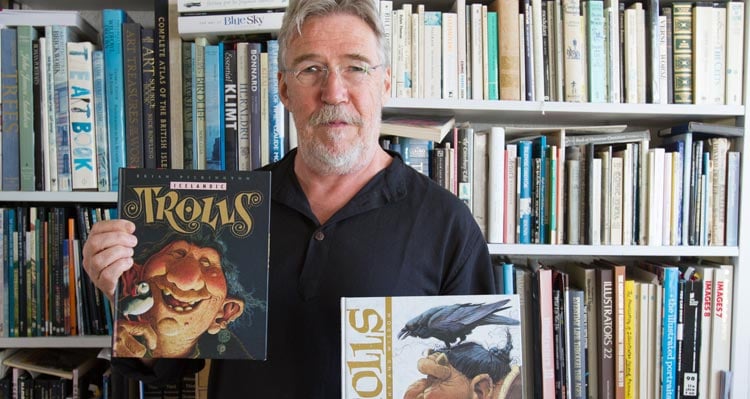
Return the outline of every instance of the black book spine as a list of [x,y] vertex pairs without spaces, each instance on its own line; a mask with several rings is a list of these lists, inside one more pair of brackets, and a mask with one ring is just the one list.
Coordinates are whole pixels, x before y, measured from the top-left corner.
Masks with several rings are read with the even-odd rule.
[[155,168],[161,164],[157,150],[159,144],[156,136],[155,115],[156,95],[155,88],[155,58],[154,29],[148,28],[141,29],[142,95],[142,113],[143,129],[144,151],[144,166],[148,168]]
[[223,90],[224,100],[224,113],[225,143],[225,162],[226,170],[238,170],[238,118],[237,55],[236,50],[226,45],[223,56],[224,68],[224,86]]
[[155,0],[154,5],[155,27],[154,36],[155,62],[155,75],[154,122],[156,134],[158,140],[156,145],[157,157],[157,167],[162,168],[171,168],[170,127],[170,89],[169,84],[170,80],[169,55],[169,0]]

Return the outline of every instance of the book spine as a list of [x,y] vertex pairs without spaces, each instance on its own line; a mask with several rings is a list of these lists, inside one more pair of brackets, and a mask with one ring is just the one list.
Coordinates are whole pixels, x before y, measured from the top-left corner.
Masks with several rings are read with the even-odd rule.
[[564,30],[563,34],[564,46],[564,71],[565,93],[564,100],[568,102],[582,102],[586,99],[583,90],[585,77],[584,72],[584,67],[582,57],[586,47],[582,45],[582,34],[580,4],[579,0],[565,0],[563,3],[563,22]]
[[289,0],[203,0],[199,2],[188,0],[177,0],[177,11],[180,13],[194,13],[224,11],[239,10],[262,9],[278,9],[288,7]]
[[505,129],[501,127],[492,127],[489,134],[488,151],[489,162],[488,179],[488,204],[487,208],[488,224],[488,242],[495,243],[504,243],[505,213],[505,196],[506,188],[504,182],[506,176],[505,171]]
[[488,95],[487,99],[492,100],[499,100],[498,63],[498,17],[497,12],[492,11],[488,11],[487,16],[487,55],[488,67],[486,80],[488,85]]
[[125,115],[125,132],[126,166],[132,168],[144,168],[144,153],[143,116],[142,111],[143,103],[142,69],[141,30],[140,24],[133,22],[127,22],[122,25],[122,53],[124,62],[123,67],[123,80]]
[[587,326],[586,319],[586,314],[584,306],[584,294],[583,290],[577,289],[569,289],[571,317],[570,325],[572,369],[572,393],[571,398],[578,399],[583,399],[587,398],[586,373],[587,367],[586,360],[586,330]]
[[207,45],[205,48],[205,119],[205,141],[204,145],[205,159],[205,169],[214,170],[223,170],[223,156],[222,152],[224,145],[221,135],[221,127],[223,116],[220,112],[223,94],[223,88],[220,82],[223,79],[220,79],[223,62],[223,52],[218,45]]
[[53,51],[52,46],[52,27],[45,27],[45,37],[40,38],[40,43],[44,48],[44,73],[46,81],[44,84],[44,89],[46,101],[45,112],[46,117],[45,121],[46,125],[46,129],[43,133],[44,139],[43,145],[45,150],[44,164],[45,180],[45,191],[58,191],[57,151],[56,138],[55,104],[56,96],[54,82]]
[[110,184],[112,191],[117,191],[119,186],[118,169],[126,166],[125,133],[124,71],[123,67],[124,63],[122,50],[123,44],[122,25],[128,18],[123,10],[115,9],[104,9],[102,13],[102,38],[105,67],[105,83],[110,156]]
[[236,53],[237,63],[236,67],[237,73],[237,140],[237,166],[239,170],[251,170],[250,145],[250,107],[249,103],[250,87],[249,81],[250,77],[249,66],[250,58],[248,42],[241,42],[236,44]]
[[742,84],[744,76],[743,62],[744,54],[744,48],[741,41],[734,39],[744,37],[744,14],[745,2],[731,1],[726,3],[726,63],[725,67],[726,75],[725,80],[726,88],[725,92],[727,105],[739,105],[743,103],[742,96]]
[[607,63],[605,34],[603,1],[591,0],[586,2],[587,8],[586,13],[587,21],[586,25],[587,31],[586,38],[588,42],[588,66],[588,96],[589,102],[608,102],[607,89]]
[[446,12],[442,14],[441,34],[442,56],[441,64],[442,70],[442,89],[441,98],[446,99],[458,99],[458,65],[457,30],[457,14]]
[[428,11],[424,13],[424,71],[423,78],[424,98],[433,98],[438,99],[442,98],[443,92],[442,81],[442,54],[443,50],[442,41],[442,32],[443,16],[441,12]]
[[225,47],[223,57],[223,92],[224,104],[223,121],[225,136],[225,147],[224,151],[225,165],[225,170],[236,170],[239,168],[238,161],[238,149],[239,145],[238,126],[238,94],[237,75],[238,71],[237,64],[237,53],[236,49],[230,49]]
[[144,150],[143,155],[144,167],[149,168],[163,167],[166,163],[160,157],[167,156],[168,152],[160,152],[159,150],[161,143],[156,133],[156,82],[155,33],[154,29],[148,28],[141,28],[141,59],[142,103],[141,108],[143,128],[142,133]]
[[193,169],[201,170],[206,168],[206,156],[205,152],[206,144],[206,77],[205,73],[206,61],[205,52],[207,44],[206,38],[198,38],[191,49],[194,55],[193,62],[192,83],[193,91]]
[[673,73],[674,103],[679,104],[693,104],[692,90],[693,86],[692,77],[693,57],[692,18],[692,3],[677,2],[672,4],[673,28],[672,36],[673,40],[672,46],[673,50],[672,56],[674,68]]
[[598,332],[600,348],[599,377],[598,385],[599,389],[598,397],[603,398],[615,398],[616,385],[615,376],[615,319],[615,294],[612,271],[604,268],[597,269],[597,279],[599,287],[600,306],[600,329]]
[[732,265],[722,265],[714,268],[714,293],[713,304],[711,345],[710,356],[711,371],[709,376],[710,380],[708,390],[710,397],[721,397],[721,375],[723,371],[730,369],[731,347],[731,330],[734,272]]
[[191,40],[200,37],[206,37],[213,38],[219,36],[258,33],[269,33],[279,31],[284,14],[283,12],[260,12],[258,13],[238,13],[218,14],[196,15],[181,15],[177,16],[177,26],[180,37],[184,40]]
[[711,220],[710,245],[714,245],[721,246],[725,245],[726,209],[727,179],[727,155],[730,145],[729,139],[722,137],[715,137],[708,140],[710,155],[712,172],[711,191],[713,202],[711,210]]
[[268,43],[268,88],[269,113],[270,151],[270,162],[275,162],[280,160],[285,153],[285,137],[284,114],[284,107],[280,100],[277,74],[279,69],[278,60],[278,41],[271,39]]
[[531,186],[532,182],[532,141],[518,141],[518,148],[520,167],[520,183],[519,181],[520,194],[518,203],[519,225],[519,238],[518,243],[525,244],[531,243],[532,224],[531,217],[532,210],[531,205],[532,190]]
[[47,107],[46,82],[46,46],[43,40],[37,40],[33,42],[32,56],[33,70],[33,87],[32,91],[33,95],[33,112],[34,116],[33,125],[33,134],[34,140],[33,147],[34,161],[34,191],[45,191],[45,179],[49,174],[45,171],[47,135],[47,115],[46,111]]
[[17,33],[15,29],[9,28],[3,28],[1,32],[0,54],[2,74],[2,171],[2,191],[16,191],[20,189],[20,167],[18,155],[19,151],[19,113],[18,80]]
[[699,280],[680,281],[681,291],[681,299],[678,323],[678,331],[681,327],[682,334],[678,336],[678,355],[677,398],[698,398],[699,377],[701,346],[701,318],[703,290],[703,282]]
[[727,154],[727,184],[726,182],[727,191],[726,198],[725,245],[730,246],[737,246],[739,242],[738,240],[739,210],[740,186],[740,163],[741,156],[740,152],[730,150]]
[[250,118],[249,116],[250,130],[249,136],[250,144],[250,154],[251,168],[255,169],[261,166],[261,91],[261,43],[249,43],[249,96]]
[[35,119],[34,112],[33,73],[34,65],[32,61],[32,46],[38,39],[38,33],[35,27],[29,26],[18,26],[17,31],[17,62],[18,74],[17,79],[18,83],[18,108],[19,160],[20,190],[25,191],[35,191],[34,140],[34,123]]
[[[194,110],[193,103],[194,97],[193,74],[194,68],[193,64],[195,49],[195,43],[186,42],[182,42],[181,54],[182,62],[181,76],[183,81],[181,82],[182,96],[181,100],[182,106],[182,142],[177,145],[181,148],[182,156],[182,169],[192,169],[193,165],[193,160],[194,120]],[[181,161],[172,157],[173,165]],[[164,106],[160,102],[159,107]],[[173,154],[175,152],[173,147]]]
[[676,391],[676,359],[677,353],[676,349],[677,329],[678,279],[679,271],[675,268],[666,266],[663,270],[662,285],[664,293],[663,302],[661,350],[661,389],[662,397],[673,398]]
[[93,89],[95,138],[97,153],[97,176],[98,182],[97,186],[99,191],[109,191],[110,187],[109,176],[109,153],[106,112],[105,76],[104,67],[104,53],[100,50],[95,50],[92,55]]
[[473,177],[473,152],[474,130],[472,127],[462,127],[458,129],[458,137],[456,145],[458,152],[458,197],[471,209],[473,209],[472,193]]
[[271,136],[270,131],[269,90],[270,83],[269,74],[269,53],[266,51],[260,53],[260,66],[259,70],[260,94],[260,110],[259,114],[260,126],[260,161],[261,165],[269,164],[270,159]]
[[67,44],[68,78],[69,96],[68,101],[70,126],[69,124],[72,171],[72,189],[77,190],[97,190],[97,174],[95,128],[93,101],[93,84],[92,55],[94,48],[90,42],[70,42]]
[[519,47],[519,2],[512,0],[496,0],[493,4],[495,9],[498,13],[498,44],[499,64],[499,92],[501,100],[521,100],[521,71],[520,67],[521,63]]
[[[174,143],[170,140],[170,136],[180,136],[177,131],[171,132],[173,123],[170,119],[170,104],[173,99],[173,95],[170,83],[173,79],[178,82],[181,80],[171,76],[181,76],[181,70],[171,68],[170,59],[175,58],[178,62],[182,59],[181,55],[171,54],[171,41],[182,42],[171,37],[170,25],[177,25],[174,22],[170,23],[170,19],[174,19],[175,14],[170,12],[170,8],[174,6],[170,0],[155,0],[154,5],[154,18],[155,22],[154,39],[154,127],[157,140],[156,146],[158,167],[166,169],[172,167],[182,169],[184,165],[183,160],[183,146]],[[179,98],[179,93],[174,93],[174,99]],[[174,123],[176,128],[179,124]]]
[[624,322],[625,326],[624,347],[624,398],[637,398],[637,374],[636,355],[637,346],[636,341],[641,338],[636,331],[637,326],[636,305],[637,290],[636,285],[639,284],[632,280],[626,280],[624,287]]

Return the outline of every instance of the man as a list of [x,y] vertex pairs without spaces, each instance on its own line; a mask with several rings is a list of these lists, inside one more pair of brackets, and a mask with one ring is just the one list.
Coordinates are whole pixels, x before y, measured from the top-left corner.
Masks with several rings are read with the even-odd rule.
[[133,266],[122,274],[122,288],[118,306],[119,312],[115,327],[117,332],[113,346],[116,357],[197,357],[211,354],[240,358],[253,358],[242,346],[233,344],[231,325],[242,316],[251,314],[253,308],[262,307],[236,280],[237,268],[226,258],[224,244],[211,234],[185,236],[178,234],[171,234],[149,247],[151,253],[140,254]]
[[[486,243],[468,208],[450,193],[404,164],[398,156],[384,151],[378,144],[381,110],[391,93],[387,46],[374,1],[357,0],[291,0],[279,35],[280,53],[279,85],[281,100],[293,116],[298,133],[299,148],[291,151],[279,162],[263,168],[272,172],[271,235],[269,289],[268,361],[262,362],[212,361],[209,398],[340,398],[340,297],[345,296],[480,294],[494,293],[494,280]],[[132,265],[133,226],[122,220],[94,226],[84,249],[84,267],[98,286],[111,296],[118,276]],[[147,369],[133,364],[113,363],[140,377],[150,379],[195,369],[198,365],[161,361]]]

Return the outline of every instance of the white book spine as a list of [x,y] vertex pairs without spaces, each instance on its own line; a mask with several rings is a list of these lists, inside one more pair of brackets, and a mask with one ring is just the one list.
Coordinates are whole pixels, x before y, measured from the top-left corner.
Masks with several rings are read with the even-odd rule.
[[534,87],[534,99],[537,101],[543,101],[545,97],[544,86],[544,66],[543,49],[544,45],[543,34],[542,2],[545,0],[531,0],[532,12],[532,38],[533,58]]
[[457,35],[457,13],[442,13],[442,99],[458,99],[458,58]]
[[623,165],[622,215],[622,245],[631,245],[633,233],[633,204],[633,183],[634,169],[633,164],[634,158],[633,150],[633,143],[627,143],[625,149],[622,153]]
[[466,44],[466,38],[468,33],[466,30],[466,5],[465,0],[456,0],[452,9],[457,15],[457,30],[457,46],[458,78],[458,99],[468,99],[467,90],[468,86],[467,77],[467,54],[468,50]]
[[505,181],[505,199],[506,203],[505,208],[505,215],[504,217],[505,223],[504,242],[510,244],[516,242],[516,237],[517,215],[516,207],[518,195],[518,188],[517,179],[519,175],[517,172],[517,146],[514,144],[508,144],[505,148],[506,167],[507,173]]
[[613,156],[611,160],[611,190],[610,243],[612,245],[622,245],[623,241],[623,179],[623,169],[624,165],[622,157]]
[[667,16],[659,16],[658,20],[659,22],[658,41],[659,47],[658,76],[659,84],[658,82],[659,92],[659,103],[666,104],[669,102],[668,95],[668,83],[669,75],[667,57],[669,56],[667,53],[667,42],[668,38],[667,29]]
[[636,12],[632,7],[625,10],[624,21],[624,56],[625,82],[625,103],[638,103],[638,88],[637,35]]
[[647,49],[646,26],[646,17],[645,10],[641,7],[641,3],[633,3],[636,7],[636,34],[637,64],[637,81],[638,79],[637,91],[638,103],[646,103],[647,99],[647,89],[650,85],[647,81],[647,65],[649,61]]
[[726,208],[726,219],[725,224],[726,228],[725,239],[726,246],[738,246],[738,237],[740,184],[741,157],[740,152],[734,151],[729,151],[727,155],[727,185]]
[[648,196],[649,200],[648,209],[648,222],[647,220],[648,232],[647,237],[648,245],[658,246],[662,244],[663,203],[664,189],[664,148],[654,148],[649,150],[649,162],[648,166],[649,170]]
[[441,99],[443,88],[441,84],[445,80],[441,78],[442,72],[442,51],[443,47],[442,38],[442,13],[435,11],[429,11],[424,14],[424,89],[424,98]]
[[583,62],[582,58],[585,51],[584,41],[582,41],[582,19],[580,11],[580,2],[577,0],[563,0],[563,24],[564,60],[564,81],[565,101],[570,102],[582,102],[584,98],[584,84],[585,76],[583,70]]
[[396,71],[395,67],[396,63],[396,55],[394,49],[393,22],[393,7],[392,0],[381,0],[379,3],[379,13],[384,32],[384,41],[388,44],[390,51],[390,58],[389,62],[392,70],[391,77],[391,96],[395,97],[396,77]]
[[266,33],[275,32],[280,29],[284,12],[259,12],[254,13],[213,14],[203,15],[181,15],[177,17],[177,21],[178,33],[183,40],[190,40],[202,36],[210,38],[214,38],[220,35],[231,35],[257,33]]
[[484,96],[483,51],[482,33],[483,29],[482,20],[482,5],[478,3],[474,3],[470,5],[471,16],[470,37],[471,48],[470,52],[471,56],[471,98],[477,100],[482,100]]
[[731,1],[727,3],[726,48],[726,104],[731,105],[738,105],[742,104],[742,84],[744,75],[743,70],[744,48],[741,40],[735,39],[744,37],[744,2]]
[[72,174],[72,189],[77,190],[96,190],[98,181],[97,176],[97,165],[93,95],[93,73],[92,58],[94,47],[90,42],[68,42],[67,47],[69,103],[69,122]]
[[720,398],[721,386],[721,372],[730,369],[730,362],[732,345],[731,344],[733,288],[734,279],[733,276],[733,267],[730,265],[722,265],[714,270],[714,289],[712,324],[711,347],[710,359],[711,369],[709,393],[708,397],[713,398]]
[[607,22],[606,42],[607,48],[607,67],[608,75],[607,82],[609,97],[609,102],[618,104],[621,100],[621,64],[622,55],[620,51],[620,25],[619,12],[617,6],[618,0],[610,0],[610,6],[605,8],[605,19]]
[[[712,8],[713,21],[711,29],[713,29],[712,36],[710,78],[711,97],[709,102],[713,104],[725,104],[726,100],[725,94],[726,62],[726,32],[727,12],[725,4],[715,4]],[[740,42],[739,38],[733,40]]]
[[[411,14],[411,19],[410,26],[411,30],[410,37],[412,38],[411,43],[411,52],[410,50],[412,70],[411,68],[412,80],[412,98],[424,98],[424,89],[423,85],[424,81],[424,60],[423,55],[424,27],[423,21],[420,25],[420,16],[418,12]],[[423,13],[421,16],[423,20]]]
[[713,11],[710,4],[701,3],[697,3],[693,8],[692,22],[693,32],[692,40],[693,50],[693,56],[692,60],[693,64],[693,100],[695,104],[705,104],[709,103],[711,96],[711,89],[710,85],[711,79],[711,59],[712,37],[716,30],[712,28],[713,19],[712,17]]
[[601,188],[602,176],[602,160],[599,158],[594,158],[591,165],[592,183],[590,189],[592,193],[592,205],[590,209],[590,237],[591,245],[601,245],[601,214],[602,192]]
[[489,161],[488,184],[488,242],[493,243],[504,243],[505,213],[505,179],[506,175],[505,170],[505,129],[501,127],[491,127],[489,135],[489,142],[488,149]]
[[684,194],[682,189],[683,185],[682,178],[683,177],[682,170],[683,161],[680,153],[676,151],[672,153],[672,163],[671,167],[672,175],[672,183],[671,188],[672,192],[670,210],[670,238],[669,245],[679,245],[681,240],[679,227],[681,223],[681,210],[682,198]]

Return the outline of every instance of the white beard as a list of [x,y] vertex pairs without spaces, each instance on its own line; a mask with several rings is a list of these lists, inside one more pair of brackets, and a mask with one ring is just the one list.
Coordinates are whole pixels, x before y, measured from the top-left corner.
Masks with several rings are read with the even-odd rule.
[[342,138],[342,134],[338,132],[330,132],[328,138],[333,144],[329,145],[325,145],[322,141],[317,139],[300,141],[300,148],[298,154],[309,167],[322,175],[343,175],[355,172],[360,170],[370,161],[373,152],[368,150],[369,144],[364,140],[359,140],[351,147],[346,150],[338,149],[338,143]]

